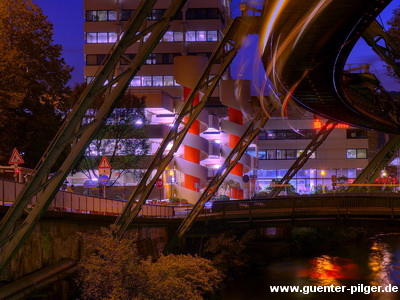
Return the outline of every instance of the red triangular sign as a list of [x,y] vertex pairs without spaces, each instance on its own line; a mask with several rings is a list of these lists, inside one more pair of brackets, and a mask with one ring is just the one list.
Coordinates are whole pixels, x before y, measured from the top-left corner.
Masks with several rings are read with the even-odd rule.
[[100,169],[110,169],[111,167],[111,166],[108,160],[105,156],[103,156],[101,161],[98,167]]
[[23,164],[24,162],[23,158],[22,157],[16,148],[15,147],[9,161],[9,164]]

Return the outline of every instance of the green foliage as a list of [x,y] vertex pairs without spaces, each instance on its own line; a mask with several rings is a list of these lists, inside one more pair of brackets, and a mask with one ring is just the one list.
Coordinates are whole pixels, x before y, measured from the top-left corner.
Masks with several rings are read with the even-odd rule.
[[169,200],[170,203],[174,205],[184,204],[188,204],[188,200],[183,198],[175,197],[171,197]]
[[18,148],[21,153],[25,153],[24,158],[26,162],[23,167],[34,167],[55,135],[61,123],[61,116],[57,114],[57,109],[70,90],[66,85],[69,79],[72,70],[61,57],[61,46],[52,44],[52,25],[43,14],[41,10],[29,0],[0,0],[0,87],[0,132],[8,134],[2,134],[2,146],[0,150],[0,164],[6,165],[14,147]]
[[[390,28],[388,29],[388,33],[392,39],[397,45],[398,49],[400,49],[400,7],[394,9],[392,18],[388,21],[388,25],[390,25]],[[386,70],[388,75],[391,77],[396,79],[396,81],[400,82],[400,80],[399,76],[395,73],[392,67],[388,66],[386,66]],[[398,65],[400,61],[398,57],[395,60]]]
[[226,180],[224,180],[220,186],[219,191],[218,189],[219,194],[226,195],[227,195],[232,188],[240,187],[239,181],[238,183],[237,181],[230,179]]
[[208,259],[186,255],[175,255],[163,256],[156,261],[151,259],[143,260],[138,256],[135,240],[125,238],[119,239],[115,237],[116,226],[109,228],[102,228],[101,233],[80,234],[91,253],[84,258],[79,264],[80,269],[77,281],[82,291],[83,299],[139,299],[143,300],[203,299],[203,296],[213,292],[221,284],[223,276],[212,264]]
[[139,299],[165,300],[170,299],[203,299],[204,295],[210,294],[217,289],[222,281],[222,275],[212,264],[209,260],[203,258],[186,255],[169,255],[167,256],[162,256],[158,261],[154,262],[150,260],[143,262],[144,273],[146,274],[146,287],[139,296]]
[[[142,174],[134,169],[140,168],[142,162],[149,150],[149,144],[145,136],[144,125],[147,122],[145,114],[145,97],[139,98],[132,94],[125,94],[110,116],[105,121],[97,133],[95,138],[87,149],[84,156],[78,164],[74,171],[82,171],[89,179],[93,176],[103,156],[107,156],[113,170],[118,170],[119,176],[114,181],[109,183],[109,185],[115,184],[119,177],[129,172],[135,178],[140,178]],[[97,108],[87,111],[87,120],[90,121],[93,116],[97,113]],[[98,100],[98,104],[102,101]]]
[[229,201],[230,199],[230,197],[226,195],[220,195],[216,197],[215,200],[216,201]]
[[269,193],[268,191],[264,190],[259,190],[261,191],[257,192],[255,196],[258,197],[267,197]]
[[78,284],[81,288],[85,299],[132,299],[132,296],[139,287],[139,283],[143,278],[143,274],[138,267],[140,263],[136,245],[134,240],[128,239],[118,239],[114,234],[115,227],[113,228],[102,228],[100,233],[82,234],[81,235],[91,254],[84,258],[79,264],[80,269],[79,273]]
[[211,258],[215,266],[225,274],[235,269],[245,266],[247,259],[244,253],[245,245],[243,241],[237,238],[237,236],[225,233],[215,237],[210,238],[206,243],[204,248],[204,252],[207,256]]

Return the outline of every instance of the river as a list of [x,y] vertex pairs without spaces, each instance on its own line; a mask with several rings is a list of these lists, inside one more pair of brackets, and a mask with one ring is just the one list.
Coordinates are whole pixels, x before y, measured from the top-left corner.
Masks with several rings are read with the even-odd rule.
[[[384,292],[367,293],[372,286],[400,286],[400,239],[400,234],[386,234],[375,236],[366,241],[347,244],[340,244],[336,247],[313,255],[293,258],[288,258],[271,261],[266,265],[253,268],[249,273],[228,282],[221,299],[228,300],[258,300],[263,299],[274,300],[321,299],[325,300],[354,299],[392,300],[400,299],[400,287],[398,293]],[[328,286],[339,289],[343,289],[345,291],[319,293],[319,292],[305,294],[300,292],[274,293],[270,291],[270,286],[298,286],[303,289],[306,285],[314,288]],[[354,289],[353,295],[348,289]],[[399,270],[395,270],[398,265]]]

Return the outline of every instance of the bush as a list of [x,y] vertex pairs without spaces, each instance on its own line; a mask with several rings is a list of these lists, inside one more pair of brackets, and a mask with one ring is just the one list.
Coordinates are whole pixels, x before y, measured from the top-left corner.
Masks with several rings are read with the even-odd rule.
[[230,199],[230,197],[226,195],[220,195],[216,197],[215,200],[216,201],[229,201]]
[[200,299],[216,290],[221,284],[223,277],[222,273],[215,268],[209,260],[189,255],[175,255],[163,256],[157,260],[142,260],[137,253],[136,240],[124,238],[118,239],[115,234],[117,227],[113,226],[109,228],[102,228],[100,233],[80,234],[91,253],[79,263],[79,268],[77,282],[81,289],[83,299],[136,299],[147,300]]

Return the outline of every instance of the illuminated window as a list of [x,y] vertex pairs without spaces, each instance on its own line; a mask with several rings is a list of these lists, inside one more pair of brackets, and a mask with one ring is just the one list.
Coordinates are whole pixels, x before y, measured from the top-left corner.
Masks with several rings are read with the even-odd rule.
[[175,31],[174,30],[173,35],[174,35],[173,40],[176,42],[183,41],[183,32]]
[[346,154],[346,158],[349,159],[366,159],[367,157],[367,149],[347,149]]
[[218,41],[218,31],[207,31],[207,41]]

